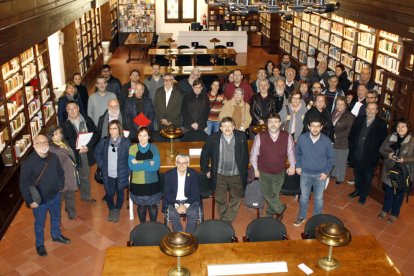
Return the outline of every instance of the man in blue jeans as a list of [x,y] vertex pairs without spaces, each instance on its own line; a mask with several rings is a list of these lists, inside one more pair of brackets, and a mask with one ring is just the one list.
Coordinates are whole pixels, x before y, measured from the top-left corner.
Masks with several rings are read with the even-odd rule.
[[325,187],[326,180],[334,165],[334,159],[332,142],[327,136],[321,133],[321,130],[323,126],[321,118],[316,117],[311,119],[308,126],[310,132],[305,132],[299,136],[296,146],[296,171],[300,176],[300,186],[301,190],[300,203],[300,208],[298,217],[293,224],[295,226],[300,226],[304,221],[306,217],[311,189],[313,188],[314,196],[314,207],[313,216],[322,213],[323,207],[323,194]]
[[[37,135],[33,140],[34,151],[22,163],[20,174],[20,190],[26,203],[33,211],[34,219],[34,226],[36,241],[36,250],[39,256],[46,256],[47,252],[44,245],[44,231],[47,214],[49,210],[51,222],[51,235],[53,241],[66,244],[71,241],[62,235],[60,227],[60,215],[61,211],[60,204],[60,197],[64,184],[64,171],[57,156],[53,153],[49,152],[49,142],[46,136],[42,135]],[[36,202],[31,194],[29,186],[36,185],[41,197],[40,202]]]

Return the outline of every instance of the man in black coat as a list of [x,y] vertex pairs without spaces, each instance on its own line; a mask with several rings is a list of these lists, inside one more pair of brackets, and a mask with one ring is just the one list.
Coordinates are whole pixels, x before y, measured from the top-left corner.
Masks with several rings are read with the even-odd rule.
[[[89,179],[90,167],[95,163],[94,154],[94,148],[99,139],[99,135],[97,127],[94,124],[91,118],[87,116],[82,116],[79,111],[79,107],[75,101],[68,101],[66,107],[68,115],[68,119],[62,123],[61,127],[65,138],[75,154],[80,181],[80,194],[83,201],[93,204],[97,201],[91,197],[90,184]],[[92,133],[92,137],[86,145],[80,146],[78,148],[77,142],[79,133]]]
[[121,109],[123,110],[127,99],[128,98],[132,97],[135,91],[135,88],[136,84],[141,83],[144,87],[144,95],[149,98],[149,91],[145,84],[143,84],[140,80],[140,73],[138,69],[132,69],[130,73],[130,81],[122,85],[121,89],[120,102]]
[[252,119],[251,125],[254,126],[258,124],[265,124],[265,121],[269,114],[276,112],[276,100],[272,93],[269,93],[270,83],[267,79],[263,79],[258,84],[259,90],[258,88],[258,93],[253,96],[250,106],[250,112]]
[[368,103],[366,109],[366,116],[358,116],[354,122],[349,135],[349,149],[350,165],[354,168],[355,184],[355,191],[349,194],[350,199],[360,195],[359,202],[361,204],[365,204],[366,198],[368,195],[375,169],[379,161],[380,157],[379,149],[387,135],[387,127],[386,122],[377,116],[378,110],[378,103]]
[[[200,158],[200,165],[202,173],[205,173],[207,177],[212,179],[213,190],[215,190],[215,196],[217,209],[220,219],[221,219],[231,224],[234,220],[237,214],[247,182],[247,167],[249,159],[246,133],[235,130],[235,121],[230,117],[224,117],[220,123],[220,132],[211,135],[203,147]],[[230,195],[228,204],[227,202],[227,193],[228,189]]]

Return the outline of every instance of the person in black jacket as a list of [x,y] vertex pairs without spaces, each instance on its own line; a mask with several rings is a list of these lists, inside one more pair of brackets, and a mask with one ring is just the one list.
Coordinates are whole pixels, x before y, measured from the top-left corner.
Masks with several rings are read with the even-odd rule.
[[[200,165],[202,173],[205,173],[207,177],[212,179],[213,190],[215,190],[215,196],[217,209],[220,219],[221,219],[231,224],[234,220],[237,214],[247,182],[247,169],[249,158],[247,143],[247,138],[244,132],[235,130],[235,121],[230,117],[224,117],[220,123],[220,129],[221,131],[209,136],[209,138],[203,147],[200,158]],[[227,193],[228,189],[230,196],[229,203],[227,203]]]
[[[90,167],[95,163],[94,154],[94,148],[99,139],[99,133],[91,118],[81,115],[79,111],[79,107],[75,101],[69,101],[66,106],[66,109],[68,113],[68,119],[62,123],[61,127],[65,138],[68,142],[73,151],[74,151],[80,180],[80,194],[83,201],[93,204],[97,203],[95,199],[91,198],[89,177]],[[92,137],[87,144],[78,148],[77,143],[79,133],[92,133]]]
[[106,90],[115,94],[119,101],[121,98],[121,89],[122,85],[119,79],[113,76],[112,73],[110,65],[106,64],[105,63],[102,67],[102,75],[105,79],[107,86],[106,85]]
[[[64,186],[64,172],[60,162],[56,154],[49,152],[49,142],[46,136],[42,135],[37,135],[33,140],[33,144],[34,150],[22,164],[20,172],[20,191],[27,205],[33,210],[33,214],[35,219],[34,226],[36,241],[36,251],[39,256],[46,256],[47,252],[44,243],[44,229],[48,210],[50,214],[51,224],[51,234],[53,242],[68,243],[71,241],[62,235],[60,227],[60,222],[61,214],[60,203],[61,191]],[[28,187],[35,184],[41,196],[40,202],[35,202]]]
[[124,126],[123,114],[121,114],[121,110],[119,102],[117,99],[112,99],[108,101],[108,109],[104,112],[102,116],[99,117],[98,124],[98,132],[101,138],[108,136],[108,123],[114,120],[119,120],[122,126],[123,124]]
[[81,100],[83,104],[85,111],[87,111],[87,108],[89,96],[87,87],[81,83],[82,79],[81,74],[78,72],[77,72],[73,74],[72,78],[74,83],[75,83],[77,90],[80,95]]
[[253,95],[250,107],[250,112],[252,119],[251,125],[254,126],[258,124],[265,124],[265,121],[269,114],[276,112],[275,100],[275,96],[269,93],[269,81],[266,79],[259,81],[258,85],[259,89],[258,94]]
[[182,125],[185,133],[191,130],[202,130],[206,129],[210,106],[208,95],[202,91],[203,87],[201,79],[197,79],[193,81],[193,93],[187,93],[184,97],[181,113],[182,115]]
[[139,70],[135,69],[132,69],[130,73],[130,81],[122,85],[121,89],[120,102],[121,109],[124,109],[124,106],[127,98],[131,97],[134,95],[135,89],[136,84],[141,83],[144,87],[144,95],[149,98],[149,91],[145,84],[140,81],[140,74]]
[[378,110],[378,103],[368,103],[366,109],[366,115],[356,117],[348,137],[349,145],[349,153],[350,165],[354,168],[355,184],[355,190],[349,194],[350,199],[360,195],[359,202],[361,204],[365,204],[366,198],[368,195],[375,169],[380,159],[380,154],[379,150],[387,135],[387,126],[385,121],[377,116]]
[[152,101],[148,96],[145,96],[145,86],[141,83],[136,83],[134,91],[134,96],[127,98],[123,111],[124,119],[124,123],[123,125],[125,129],[130,131],[129,137],[131,141],[137,142],[137,133],[140,126],[136,124],[133,120],[136,116],[142,113],[152,122],[147,126],[150,132],[153,132],[154,128],[155,113]]
[[331,119],[331,114],[326,108],[326,95],[320,94],[316,96],[314,105],[306,112],[304,117],[303,124],[304,128],[302,133],[309,131],[309,125],[312,119],[316,117],[319,117],[322,124],[322,128],[321,132],[330,138],[333,143],[334,139],[334,128]]
[[337,87],[343,91],[345,93],[348,91],[351,85],[351,81],[348,79],[348,75],[343,64],[340,64],[338,63],[335,68],[335,73],[338,78],[338,85]]
[[[259,93],[260,91],[259,86],[261,81],[269,79],[267,77],[266,70],[263,68],[259,68],[257,74],[257,80],[254,81],[250,83],[251,86],[254,93],[255,94]],[[273,94],[275,88],[273,83],[271,82],[268,83],[269,87],[269,89],[268,87],[269,92]]]

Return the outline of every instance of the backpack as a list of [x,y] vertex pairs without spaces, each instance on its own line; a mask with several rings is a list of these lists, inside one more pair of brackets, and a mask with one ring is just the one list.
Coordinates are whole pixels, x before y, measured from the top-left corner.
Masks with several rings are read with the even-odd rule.
[[257,180],[254,180],[246,186],[245,193],[244,203],[246,207],[258,209],[262,209],[264,206],[264,200],[263,193],[262,193],[260,181],[256,179]]
[[407,203],[408,201],[408,195],[412,188],[413,183],[411,181],[408,169],[406,166],[400,163],[395,163],[393,167],[391,168],[387,174],[389,178],[395,194],[397,190],[402,191],[407,194]]

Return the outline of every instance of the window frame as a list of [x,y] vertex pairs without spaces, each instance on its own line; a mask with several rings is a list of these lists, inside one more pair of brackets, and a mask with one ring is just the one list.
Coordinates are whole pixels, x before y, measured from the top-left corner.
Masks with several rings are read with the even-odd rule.
[[197,0],[193,0],[194,4],[194,13],[193,11],[194,17],[192,18],[188,18],[184,19],[183,16],[183,0],[177,0],[178,2],[178,18],[168,18],[167,8],[168,2],[170,0],[164,0],[164,19],[165,23],[187,23],[196,22],[197,14]]

